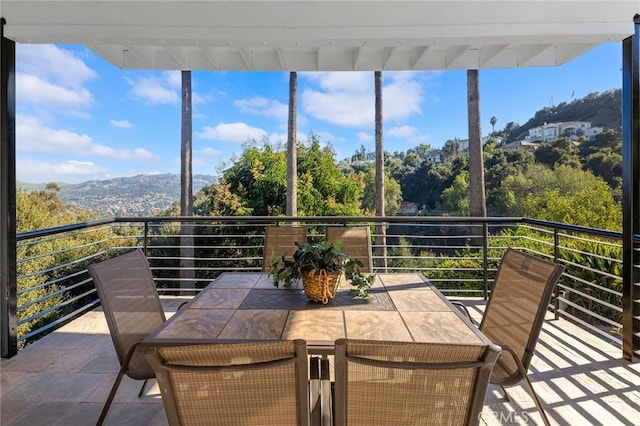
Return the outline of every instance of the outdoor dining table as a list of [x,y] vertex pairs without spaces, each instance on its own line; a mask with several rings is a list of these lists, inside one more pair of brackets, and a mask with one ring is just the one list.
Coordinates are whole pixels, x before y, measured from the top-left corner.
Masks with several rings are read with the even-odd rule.
[[356,299],[349,294],[350,286],[343,277],[335,298],[326,304],[310,301],[306,298],[300,282],[290,288],[273,286],[272,278],[266,273],[227,272],[222,274],[205,287],[199,294],[148,337],[144,342],[155,343],[179,339],[187,342],[202,339],[213,339],[228,343],[250,340],[276,340],[303,339],[307,341],[309,354],[333,355],[335,340],[339,338],[442,343],[485,344],[492,343],[420,273],[378,273],[366,299]]

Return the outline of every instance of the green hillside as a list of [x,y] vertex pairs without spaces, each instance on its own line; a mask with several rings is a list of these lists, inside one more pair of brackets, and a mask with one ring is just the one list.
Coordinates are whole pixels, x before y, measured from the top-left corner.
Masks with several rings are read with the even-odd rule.
[[600,93],[592,93],[582,98],[573,101],[569,103],[564,102],[552,107],[545,107],[536,112],[534,116],[523,125],[515,128],[510,131],[507,136],[507,141],[509,142],[520,139],[530,129],[548,123],[572,121],[587,121],[591,122],[593,127],[601,127],[621,131],[621,89],[616,89]]

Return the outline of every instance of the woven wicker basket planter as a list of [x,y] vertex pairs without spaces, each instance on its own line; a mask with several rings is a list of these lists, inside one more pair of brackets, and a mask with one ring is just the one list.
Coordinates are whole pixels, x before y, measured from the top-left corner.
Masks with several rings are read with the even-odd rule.
[[327,304],[329,300],[335,297],[336,292],[342,272],[341,271],[333,272],[326,272],[325,270],[315,271],[302,272],[302,279],[305,295],[311,300],[325,304]]

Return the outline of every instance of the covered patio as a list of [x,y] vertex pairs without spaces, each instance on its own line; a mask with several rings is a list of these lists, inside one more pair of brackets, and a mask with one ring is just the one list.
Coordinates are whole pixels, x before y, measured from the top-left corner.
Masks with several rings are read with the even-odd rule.
[[[636,362],[640,355],[640,14],[637,0],[588,1],[484,0],[444,1],[356,1],[290,0],[239,1],[137,0],[121,2],[107,0],[3,0],[0,4],[1,29],[0,72],[0,227],[1,351],[2,359],[2,425],[39,424],[45,421],[63,424],[86,424],[88,419],[96,418],[118,368],[102,312],[92,309],[98,302],[95,296],[86,313],[18,352],[17,297],[16,172],[15,167],[16,129],[15,43],[82,44],[122,69],[171,70],[368,71],[474,69],[549,66],[562,65],[601,43],[620,43],[622,51],[623,193],[621,347],[613,346],[565,318],[546,321],[530,372],[551,421],[558,424],[608,423],[632,424],[640,410],[640,370]],[[110,419],[113,425],[131,421],[141,424],[165,424],[157,385],[141,400],[136,399],[137,385],[130,380],[122,388]],[[497,388],[491,388],[483,413],[485,424],[526,423],[530,415],[537,422],[538,416],[525,389],[511,389],[512,402],[503,402]],[[476,317],[481,315],[484,301],[467,301]],[[168,310],[175,309],[176,300],[166,299]],[[50,230],[41,235],[52,235],[62,230]]]

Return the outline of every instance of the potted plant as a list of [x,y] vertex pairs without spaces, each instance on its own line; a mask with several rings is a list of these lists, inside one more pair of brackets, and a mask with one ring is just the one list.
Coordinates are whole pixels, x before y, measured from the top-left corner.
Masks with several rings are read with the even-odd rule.
[[368,297],[368,289],[374,281],[374,275],[368,275],[361,272],[363,264],[360,260],[351,258],[339,247],[327,241],[316,243],[308,243],[300,244],[296,242],[297,249],[294,253],[291,260],[281,257],[274,256],[271,265],[271,273],[275,287],[282,283],[289,288],[293,282],[301,279],[307,296],[312,300],[326,303],[334,296],[341,274],[344,273],[345,277],[355,288],[351,289],[350,294],[355,297],[362,298]]

